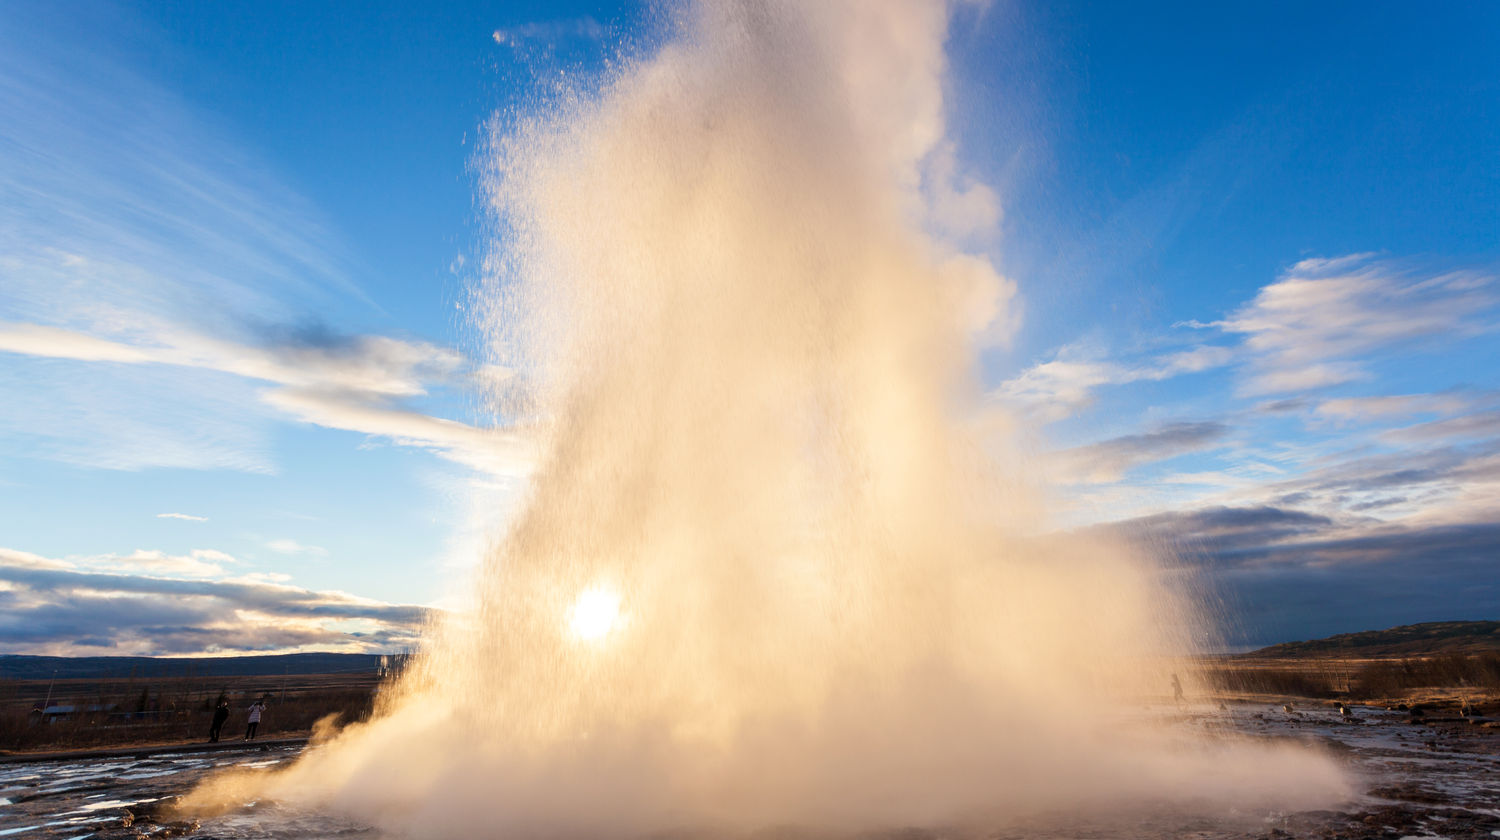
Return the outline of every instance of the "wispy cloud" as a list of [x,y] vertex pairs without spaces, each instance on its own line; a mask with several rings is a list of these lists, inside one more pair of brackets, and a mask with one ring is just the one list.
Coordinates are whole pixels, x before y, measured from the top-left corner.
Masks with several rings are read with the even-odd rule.
[[0,323],[0,351],[30,356],[125,365],[158,365],[214,371],[281,386],[259,392],[259,401],[303,422],[385,438],[396,444],[426,448],[455,461],[490,472],[513,475],[528,471],[532,458],[531,445],[517,432],[488,430],[404,408],[399,399],[426,394],[434,386],[463,383],[470,376],[494,376],[492,366],[474,371],[460,354],[425,342],[407,341],[381,336],[342,337],[324,332],[278,333],[279,343],[252,346],[171,328],[147,337],[133,334],[130,339],[104,338],[62,328],[22,323]]
[[226,553],[210,549],[195,549],[184,555],[174,555],[158,550],[137,550],[127,555],[112,555],[75,559],[74,563],[83,567],[104,571],[192,578],[213,578],[226,576],[230,573],[227,567],[239,563],[236,559]]
[[516,476],[528,473],[536,456],[536,443],[516,431],[503,429],[484,429],[456,421],[398,408],[355,392],[285,388],[268,391],[262,396],[265,402],[303,421],[328,428],[343,429],[383,438],[399,445],[425,448],[449,460],[498,475]]
[[1475,335],[1494,328],[1493,311],[1499,302],[1491,276],[1467,271],[1428,273],[1404,266],[1399,262],[1360,254],[1331,259],[1311,259],[1298,262],[1278,281],[1261,289],[1254,299],[1223,320],[1195,326],[1215,328],[1242,337],[1250,375],[1241,385],[1241,394],[1254,395],[1312,390],[1369,378],[1368,358],[1374,353],[1395,350],[1432,337],[1452,338]]
[[168,519],[172,519],[196,522],[204,522],[208,521],[207,517],[193,515],[176,512],[158,513],[155,518]]
[[1428,442],[1449,439],[1465,439],[1476,440],[1500,438],[1500,411],[1482,411],[1413,425],[1386,431],[1380,434],[1383,440],[1396,443]]
[[1171,423],[1147,432],[1117,437],[1089,445],[1063,450],[1053,455],[1051,462],[1061,473],[1060,477],[1070,482],[1106,483],[1120,481],[1132,468],[1207,449],[1220,443],[1230,430],[1226,424],[1216,421]]
[[291,538],[282,538],[268,541],[266,547],[278,553],[290,555],[307,555],[321,557],[327,556],[327,549],[319,546],[303,544]]
[[[374,306],[351,279],[351,262],[314,207],[220,125],[109,51],[77,47],[78,32],[48,29],[37,16],[6,16],[0,35],[0,191],[0,351],[18,355],[0,368],[0,394],[8,407],[0,421],[0,455],[15,454],[123,470],[158,466],[274,472],[268,427],[279,416],[262,392],[264,384],[358,402],[366,420],[384,410],[409,421],[407,401],[469,374],[459,354],[429,343],[377,335],[345,336],[305,329],[265,329],[254,325],[304,323],[308,308],[324,313],[347,305],[366,313]],[[454,441],[401,438],[446,453]],[[493,464],[498,459],[465,455],[461,460]]]
[[0,37],[0,155],[0,270],[6,276],[0,307],[29,320],[51,321],[64,301],[70,318],[106,321],[146,309],[158,315],[204,318],[217,313],[252,313],[273,319],[290,317],[286,299],[362,297],[315,209],[209,118],[103,49],[80,49],[68,40],[78,36],[27,24],[27,16],[8,16]]
[[[1163,381],[1177,376],[1228,367],[1244,372],[1236,393],[1242,397],[1299,393],[1369,379],[1371,358],[1428,342],[1449,342],[1494,330],[1500,301],[1492,275],[1474,271],[1423,271],[1405,262],[1360,254],[1331,259],[1304,259],[1225,318],[1208,322],[1189,320],[1176,326],[1216,332],[1228,343],[1207,343],[1134,359],[1120,359],[1076,346],[1064,346],[1050,358],[999,384],[992,396],[1046,422],[1064,419],[1090,406],[1098,389],[1145,381]],[[1319,411],[1332,418],[1362,409],[1391,413],[1410,410],[1418,397],[1377,397],[1327,401]],[[1459,397],[1429,395],[1423,398],[1430,411]]]
[[1315,410],[1318,415],[1339,420],[1351,420],[1375,417],[1402,417],[1426,414],[1450,414],[1466,410],[1474,403],[1473,396],[1450,392],[1437,394],[1407,394],[1348,397],[1324,400],[1318,404]]
[[446,378],[462,364],[462,357],[452,351],[423,342],[409,342],[382,336],[326,337],[318,343],[293,342],[257,347],[168,328],[140,337],[141,344],[110,340],[72,330],[26,323],[0,323],[0,351],[69,360],[134,364],[150,363],[213,370],[293,387],[364,392],[378,397],[424,395],[428,382]]
[[1235,357],[1232,348],[1205,344],[1134,362],[1122,362],[1091,356],[1077,347],[1064,347],[1050,360],[1036,364],[1015,377],[1000,384],[991,394],[991,398],[1015,407],[1045,422],[1060,420],[1091,405],[1096,389],[1145,381],[1162,381],[1186,374],[1196,373],[1224,366]]

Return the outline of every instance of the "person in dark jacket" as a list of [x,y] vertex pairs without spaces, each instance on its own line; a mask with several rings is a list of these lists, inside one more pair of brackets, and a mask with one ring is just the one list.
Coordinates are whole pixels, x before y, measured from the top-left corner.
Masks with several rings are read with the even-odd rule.
[[210,731],[210,742],[215,742],[219,741],[222,728],[227,720],[230,711],[227,700],[221,695],[213,712],[212,721]]

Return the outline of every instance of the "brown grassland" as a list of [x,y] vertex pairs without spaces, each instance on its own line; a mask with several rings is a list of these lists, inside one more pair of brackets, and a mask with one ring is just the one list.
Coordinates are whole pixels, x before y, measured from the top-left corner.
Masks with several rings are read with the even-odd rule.
[[[244,736],[248,706],[259,697],[268,703],[257,737],[272,739],[308,736],[319,721],[341,724],[368,719],[383,685],[375,670],[306,675],[208,677],[203,675],[42,680],[36,679],[0,679],[0,754],[201,743],[207,741],[214,705],[222,693],[232,709],[221,738],[232,742]],[[1424,709],[1426,714],[1500,717],[1500,621],[1458,621],[1420,624],[1278,645],[1250,653],[1202,657],[1182,665],[1195,677],[1197,701],[1287,702],[1293,700]],[[40,710],[44,704],[72,707],[67,714],[43,715]]]
[[[257,733],[257,738],[281,738],[308,735],[317,721],[332,717],[341,723],[368,718],[381,682],[373,673],[251,677],[114,679],[33,680],[0,680],[0,752],[23,752],[202,742],[207,741],[215,703],[222,692],[229,704],[230,714],[220,739],[234,742],[245,735],[248,708],[256,698],[264,698],[267,706]],[[51,706],[73,706],[74,712],[47,719],[37,710],[50,694]]]
[[1444,653],[1422,656],[1347,657],[1327,654],[1290,657],[1234,656],[1206,658],[1198,662],[1198,679],[1220,699],[1259,700],[1281,698],[1315,699],[1365,705],[1450,707],[1479,706],[1493,714],[1500,703],[1500,651],[1468,653]]

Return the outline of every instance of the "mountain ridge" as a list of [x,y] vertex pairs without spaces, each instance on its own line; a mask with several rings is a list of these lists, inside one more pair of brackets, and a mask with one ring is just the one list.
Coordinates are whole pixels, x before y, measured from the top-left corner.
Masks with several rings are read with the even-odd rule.
[[1339,634],[1320,639],[1279,643],[1242,654],[1243,658],[1289,658],[1333,655],[1368,658],[1480,653],[1500,650],[1500,621],[1443,621],[1403,625],[1385,629]]
[[70,679],[270,676],[376,672],[382,657],[376,654],[336,653],[293,653],[214,657],[93,656],[85,657],[39,656],[19,654],[0,654],[0,679],[23,680]]

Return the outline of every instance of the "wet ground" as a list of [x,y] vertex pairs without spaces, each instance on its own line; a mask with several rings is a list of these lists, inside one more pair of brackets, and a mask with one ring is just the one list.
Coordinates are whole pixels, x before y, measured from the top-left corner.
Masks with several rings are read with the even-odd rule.
[[[992,840],[1038,840],[1042,838],[1200,838],[1204,840],[1237,840],[1241,838],[1346,838],[1356,840],[1411,838],[1500,838],[1500,729],[1455,719],[1413,724],[1406,713],[1357,708],[1355,721],[1344,720],[1335,709],[1318,707],[1283,710],[1280,706],[1240,704],[1226,709],[1205,708],[1183,716],[1178,725],[1240,732],[1253,737],[1295,738],[1317,743],[1345,758],[1364,793],[1336,810],[1295,813],[1178,813],[1146,809],[1137,814],[1022,825],[991,833]],[[300,747],[278,747],[206,754],[163,754],[142,758],[111,758],[0,765],[0,840],[116,840],[189,836],[194,840],[312,840],[316,838],[376,838],[376,832],[341,819],[287,811],[272,803],[252,803],[240,812],[197,822],[174,819],[165,806],[203,777],[222,767],[271,767],[297,757]],[[900,832],[902,840],[915,840],[926,832]]]

